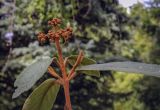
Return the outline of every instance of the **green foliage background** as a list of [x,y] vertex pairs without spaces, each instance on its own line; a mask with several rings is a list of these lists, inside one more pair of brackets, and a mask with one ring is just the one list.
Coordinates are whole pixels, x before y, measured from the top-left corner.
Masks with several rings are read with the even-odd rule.
[[[1,0],[0,3],[0,58],[0,66],[1,70],[6,67],[5,71],[0,72],[0,110],[17,110],[21,109],[26,97],[30,94],[32,90],[25,93],[16,99],[12,100],[11,96],[14,90],[13,84],[17,75],[21,72],[24,67],[28,65],[37,58],[41,56],[52,56],[57,54],[53,45],[48,46],[47,44],[43,46],[37,43],[37,33],[40,31],[48,31],[47,21],[55,17],[61,18],[65,25],[71,25],[74,30],[73,36],[68,43],[63,45],[63,49],[64,55],[77,54],[77,50],[80,48],[85,51],[85,56],[95,59],[99,63],[103,63],[113,61],[123,61],[127,60],[138,61],[148,63],[160,63],[160,8],[160,4],[159,0],[153,0],[147,3],[147,7],[139,3],[131,7],[129,15],[126,9],[119,5],[118,0],[16,0],[15,7],[12,0]],[[71,98],[74,110],[152,110],[160,110],[160,85],[159,87],[160,79],[158,78],[134,74],[129,74],[118,72],[106,71],[108,72],[101,72],[101,78],[92,77],[84,75],[81,75],[71,82]],[[10,19],[12,17],[14,18],[13,27],[14,36],[12,46],[12,50],[9,54],[9,46],[7,46],[4,37],[7,32],[9,32],[9,27],[11,26]],[[63,110],[64,100],[62,89],[59,94],[53,109],[56,110]],[[34,88],[47,78],[50,77],[47,73],[33,88]],[[7,59],[8,55],[10,56],[8,62]]]

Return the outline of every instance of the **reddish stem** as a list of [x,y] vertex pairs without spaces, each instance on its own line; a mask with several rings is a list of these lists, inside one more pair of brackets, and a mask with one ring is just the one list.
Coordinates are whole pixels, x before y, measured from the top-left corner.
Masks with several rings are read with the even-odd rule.
[[62,79],[55,71],[50,65],[48,68],[48,72],[54,77],[60,79]]
[[70,97],[69,84],[69,80],[66,80],[63,86],[64,87],[64,91],[66,100],[66,106],[67,110],[72,110],[72,107]]
[[72,77],[75,72],[76,67],[80,64],[83,59],[83,51],[80,51],[76,61],[71,70],[69,74],[69,79],[71,79],[71,75]]
[[61,45],[60,47],[59,39],[56,39],[55,41],[57,50],[58,50],[59,61],[59,65],[64,79],[68,78],[67,77],[67,74],[65,68],[64,62],[62,54]]
[[66,105],[65,106],[67,107],[64,107],[68,110],[72,110],[72,107],[70,99],[69,83],[69,81],[67,75],[66,68],[64,62],[63,56],[62,55],[62,51],[60,46],[59,39],[56,39],[55,41],[57,50],[58,50],[59,61],[59,65],[63,76],[63,84],[65,97],[66,101]]

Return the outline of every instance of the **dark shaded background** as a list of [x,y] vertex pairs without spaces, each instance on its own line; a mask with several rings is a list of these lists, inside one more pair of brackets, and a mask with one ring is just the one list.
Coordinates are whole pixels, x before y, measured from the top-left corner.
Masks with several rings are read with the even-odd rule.
[[[130,7],[130,13],[127,13],[126,9],[119,5],[118,0],[14,0],[1,0],[0,3],[0,67],[1,70],[0,75],[0,110],[20,110],[27,96],[31,93],[33,89],[24,93],[16,99],[11,99],[12,93],[14,92],[14,88],[13,84],[17,76],[22,70],[25,67],[37,58],[41,56],[52,56],[57,54],[53,45],[48,46],[48,44],[42,45],[37,42],[37,32],[42,31],[47,32],[48,28],[47,21],[55,17],[61,18],[65,25],[71,25],[74,30],[73,36],[68,43],[63,45],[63,51],[65,56],[68,56],[72,54],[77,54],[79,48],[83,49],[85,53],[85,56],[95,59],[99,63],[103,63],[113,61],[123,61],[128,60],[160,64],[160,0],[150,0],[150,2],[146,2],[146,7],[139,3]],[[71,82],[71,98],[74,110],[160,110],[160,79],[153,77],[134,74],[127,74],[120,72],[115,72],[107,71],[105,72],[101,72],[101,78],[99,78],[81,75]],[[63,110],[64,100],[63,91],[61,90],[55,103],[53,109],[56,110]],[[34,88],[50,76],[47,74],[32,88]]]

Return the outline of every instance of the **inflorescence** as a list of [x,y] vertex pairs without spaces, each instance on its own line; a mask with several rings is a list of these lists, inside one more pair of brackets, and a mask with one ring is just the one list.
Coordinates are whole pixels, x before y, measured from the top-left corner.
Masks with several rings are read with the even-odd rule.
[[51,42],[55,42],[55,40],[60,40],[60,38],[62,38],[66,41],[71,37],[72,33],[72,31],[73,31],[71,27],[67,27],[64,29],[60,28],[60,26],[62,22],[60,19],[56,18],[53,19],[49,21],[48,20],[48,24],[52,26],[52,29],[47,32],[49,33],[45,34],[41,32],[38,34],[38,38],[39,42],[43,43],[47,41],[48,40]]

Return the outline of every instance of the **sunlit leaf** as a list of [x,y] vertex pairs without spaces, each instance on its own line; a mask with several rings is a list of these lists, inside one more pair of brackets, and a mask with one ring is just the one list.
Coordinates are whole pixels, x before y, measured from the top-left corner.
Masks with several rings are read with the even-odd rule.
[[141,73],[147,75],[160,77],[160,65],[152,64],[148,64],[135,62],[131,62],[127,61],[129,62],[114,62],[102,64],[96,64],[84,66],[82,66],[76,69],[79,70],[97,70],[102,71],[111,70],[124,72],[137,73]]
[[54,103],[56,99],[57,95],[59,91],[60,85],[54,82],[54,79],[49,79],[45,81],[40,85],[40,86],[36,88],[26,100],[23,106],[23,109],[21,110],[51,110]]
[[48,66],[51,64],[52,60],[51,58],[43,58],[41,59],[40,59],[36,62],[25,68],[22,72],[17,78],[14,84],[15,87],[17,87],[12,97],[12,98],[16,98],[18,96],[22,93],[30,89],[36,82],[38,80],[42,77],[47,70]]
[[[96,70],[84,70],[86,71],[83,70],[78,72],[82,73],[93,76],[100,77],[100,72]],[[80,65],[79,66],[89,65],[92,64],[96,64],[96,61],[93,60],[86,57],[84,57]],[[77,57],[77,55],[72,55],[74,56],[70,56],[68,59],[68,62],[73,66],[76,61]]]

